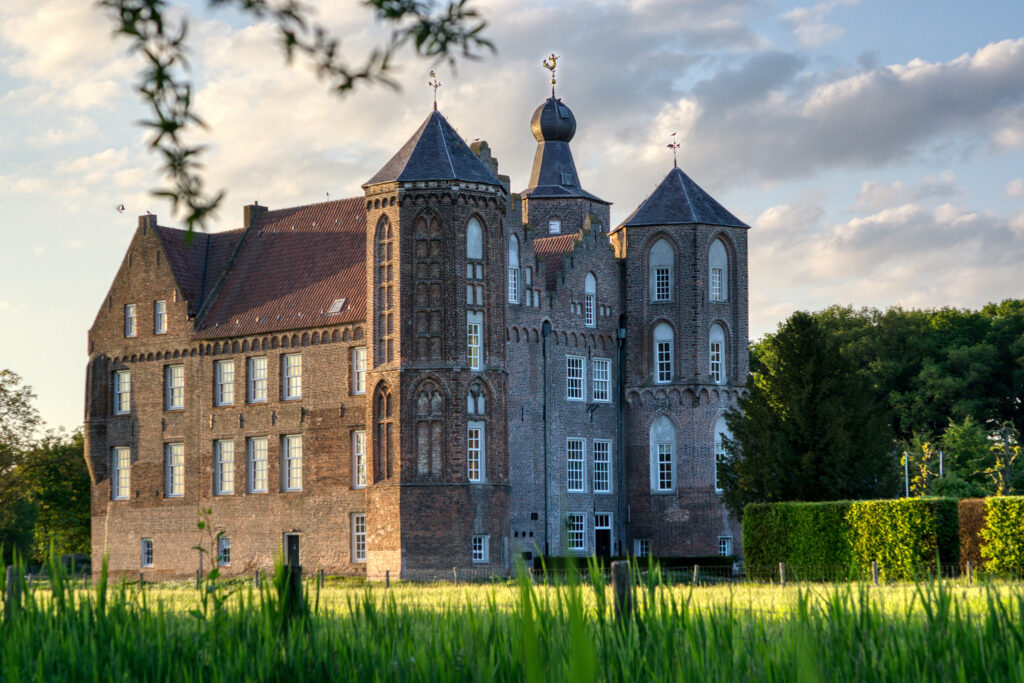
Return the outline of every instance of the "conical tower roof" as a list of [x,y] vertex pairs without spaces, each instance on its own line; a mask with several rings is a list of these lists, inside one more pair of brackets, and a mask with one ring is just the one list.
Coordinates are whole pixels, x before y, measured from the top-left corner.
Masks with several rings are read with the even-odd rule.
[[659,185],[619,227],[629,227],[655,225],[703,224],[730,227],[750,228],[746,224],[734,216],[677,167],[674,167]]
[[597,197],[582,188],[569,145],[576,131],[576,120],[569,107],[553,96],[536,108],[531,120],[531,130],[538,143],[530,179],[530,186],[521,194],[526,197],[537,198],[583,198],[607,204],[608,202]]

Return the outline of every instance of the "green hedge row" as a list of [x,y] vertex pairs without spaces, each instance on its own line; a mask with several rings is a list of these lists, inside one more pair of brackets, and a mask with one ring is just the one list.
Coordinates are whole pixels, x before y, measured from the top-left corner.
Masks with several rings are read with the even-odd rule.
[[1024,497],[1018,495],[1012,497],[993,497],[985,499],[986,511],[986,521],[979,533],[981,555],[984,561],[983,567],[988,572],[1020,576],[1024,571]]

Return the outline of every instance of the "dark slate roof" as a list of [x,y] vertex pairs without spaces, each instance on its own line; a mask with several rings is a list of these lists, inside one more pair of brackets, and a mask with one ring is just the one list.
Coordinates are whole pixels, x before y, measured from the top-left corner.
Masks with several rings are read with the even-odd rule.
[[[351,198],[267,212],[258,216],[246,235],[221,285],[195,333],[195,338],[216,338],[319,326],[362,320],[365,315],[365,211],[363,198]],[[326,314],[332,302],[342,298],[347,299],[347,304],[339,314]],[[207,271],[208,289],[211,276],[216,281],[222,274],[218,271]]]
[[169,264],[184,297],[189,303],[189,315],[195,315],[201,309],[204,298],[208,295],[244,230],[240,229],[216,233],[205,233],[193,232],[190,240],[186,231],[157,225],[155,230],[165,249]]
[[557,275],[563,268],[563,262],[562,255],[570,253],[581,238],[578,232],[535,239],[533,243],[534,256],[543,258],[545,262],[545,285],[547,290],[554,290],[557,280]]
[[616,230],[623,227],[658,225],[702,224],[745,228],[749,227],[723,207],[696,183],[678,168],[673,168],[657,188]]
[[531,130],[538,142],[528,188],[522,192],[522,196],[537,198],[583,198],[606,204],[610,203],[595,196],[582,188],[569,144],[576,130],[576,121],[570,109],[552,96],[538,107],[531,120]]
[[441,114],[435,110],[427,118],[416,132],[384,167],[362,187],[396,181],[422,181],[455,180],[503,186],[496,176],[475,154]]

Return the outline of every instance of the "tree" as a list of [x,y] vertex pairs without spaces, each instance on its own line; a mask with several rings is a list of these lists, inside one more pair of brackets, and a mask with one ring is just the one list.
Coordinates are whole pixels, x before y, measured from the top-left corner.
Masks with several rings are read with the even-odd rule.
[[725,417],[733,438],[725,440],[727,454],[722,480],[724,501],[737,516],[747,503],[798,500],[812,501],[887,496],[894,492],[895,480],[891,433],[882,404],[874,396],[870,384],[842,352],[839,339],[809,313],[797,312],[758,345],[759,369],[748,378],[748,396],[740,400],[738,410],[730,410]]
[[[493,45],[481,35],[486,24],[465,0],[447,0],[436,10],[434,0],[363,0],[364,5],[373,9],[377,19],[393,28],[389,38],[362,60],[351,62],[341,54],[341,41],[313,19],[311,7],[297,0],[207,0],[210,8],[230,8],[257,20],[269,20],[277,27],[279,42],[289,63],[297,56],[308,59],[334,92],[345,95],[360,83],[377,83],[394,86],[388,75],[395,53],[410,43],[416,56],[454,64],[457,51],[465,58],[476,58],[480,49],[493,49]],[[174,209],[183,206],[188,229],[201,228],[223,200],[223,192],[208,194],[204,189],[200,158],[204,148],[187,145],[184,140],[191,127],[205,125],[192,106],[192,87],[188,72],[188,25],[184,20],[176,22],[169,17],[168,0],[99,0],[99,5],[108,12],[117,34],[130,38],[133,50],[141,54],[146,63],[136,88],[151,111],[152,118],[143,124],[153,132],[149,144],[163,156],[162,170],[172,186],[154,193],[170,200]]]
[[52,431],[47,434],[25,454],[21,467],[25,470],[23,492],[33,508],[34,525],[31,529],[32,543],[32,559],[42,564],[52,551],[59,557],[71,553],[90,554],[90,480],[84,456],[84,442],[82,432],[78,430],[70,434],[60,431]]
[[32,402],[35,396],[30,387],[22,383],[22,378],[11,370],[0,370],[0,544],[4,549],[4,562],[9,561],[11,552],[15,549],[24,554],[30,549],[34,510],[24,490],[22,460],[27,449],[31,444],[40,421],[39,415]]

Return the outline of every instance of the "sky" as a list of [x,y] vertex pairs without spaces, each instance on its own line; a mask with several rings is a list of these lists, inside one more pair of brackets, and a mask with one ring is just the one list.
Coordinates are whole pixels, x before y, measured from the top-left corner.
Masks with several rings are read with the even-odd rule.
[[[526,188],[535,145],[528,120],[551,88],[541,62],[551,51],[559,55],[557,93],[576,115],[578,127],[572,147],[584,188],[612,202],[613,225],[624,219],[671,169],[670,133],[678,133],[680,167],[749,226],[750,338],[772,331],[795,310],[817,310],[830,305],[975,308],[1024,293],[1024,4],[1018,0],[981,3],[895,0],[835,0],[817,3],[735,0],[475,0],[497,52],[480,60],[438,65],[439,108],[466,140],[486,139],[516,192]],[[39,411],[50,426],[78,427],[82,422],[87,334],[141,215],[151,210],[163,225],[179,225],[166,202],[149,194],[163,182],[139,121],[147,115],[132,87],[141,65],[93,3],[80,0],[2,0],[0,11],[0,366],[13,370],[36,390]],[[239,228],[244,205],[256,200],[273,209],[362,194],[360,186],[393,155],[429,113],[433,102],[427,74],[433,65],[403,51],[396,61],[397,90],[368,86],[338,98],[301,62],[286,67],[270,26],[195,2],[175,6],[189,21],[195,106],[210,128],[195,140],[206,143],[207,186],[228,192],[211,231]],[[342,52],[357,61],[386,34],[358,1],[315,2],[320,21],[341,37]]]

